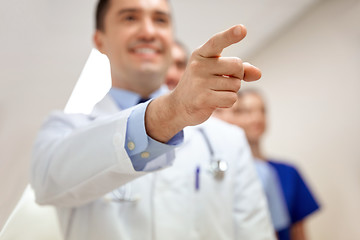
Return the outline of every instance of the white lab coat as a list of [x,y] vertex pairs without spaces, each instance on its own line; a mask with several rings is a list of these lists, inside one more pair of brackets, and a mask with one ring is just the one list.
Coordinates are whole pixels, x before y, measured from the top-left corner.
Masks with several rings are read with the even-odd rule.
[[[184,143],[175,150],[176,158],[173,165],[158,171],[149,173],[135,171],[124,147],[126,126],[131,109],[120,112],[110,96],[106,96],[96,107],[90,116],[75,114],[71,116],[55,112],[43,126],[36,141],[32,166],[32,183],[38,203],[54,205],[57,210],[61,227],[66,240],[190,240],[233,240],[237,239],[252,240],[260,240],[274,239],[272,226],[270,220],[265,199],[250,156],[250,152],[243,132],[238,128],[216,119],[210,119],[200,126],[184,128]],[[215,179],[208,169],[210,161],[210,153],[203,137],[196,128],[203,127],[209,137],[216,155],[228,163],[229,168],[222,180]],[[199,180],[199,190],[195,189],[196,167],[200,167]]]

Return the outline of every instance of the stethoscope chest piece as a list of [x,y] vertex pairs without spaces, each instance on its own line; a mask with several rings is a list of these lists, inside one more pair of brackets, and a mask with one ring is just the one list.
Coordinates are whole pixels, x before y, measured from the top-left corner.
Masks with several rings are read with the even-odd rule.
[[227,162],[220,159],[213,159],[210,163],[209,169],[212,174],[213,174],[214,178],[218,180],[222,180],[223,179],[228,168],[228,164]]
[[220,158],[216,156],[213,148],[207,135],[204,130],[205,129],[199,128],[199,130],[204,139],[210,154],[209,170],[212,175],[214,176],[214,178],[218,180],[222,180],[223,179],[225,174],[228,169],[228,163]]

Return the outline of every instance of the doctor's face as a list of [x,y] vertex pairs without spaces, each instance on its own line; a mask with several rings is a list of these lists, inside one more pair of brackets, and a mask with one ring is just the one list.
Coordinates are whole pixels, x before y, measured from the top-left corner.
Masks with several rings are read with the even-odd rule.
[[166,71],[171,60],[171,46],[173,41],[171,19],[169,6],[166,0],[110,0],[109,7],[104,18],[104,26],[102,30],[97,30],[94,37],[95,43],[97,47],[100,51],[108,56],[111,66],[112,78],[121,79],[133,78],[138,73],[144,73],[165,75]]

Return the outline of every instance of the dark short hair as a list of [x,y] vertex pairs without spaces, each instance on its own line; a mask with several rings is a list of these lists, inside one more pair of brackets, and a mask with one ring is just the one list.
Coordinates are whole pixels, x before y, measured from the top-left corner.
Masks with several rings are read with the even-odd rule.
[[[96,30],[104,31],[105,30],[105,26],[104,21],[105,21],[105,17],[110,6],[110,1],[112,0],[99,0],[97,4],[95,16],[95,26]],[[166,1],[169,2],[168,0]]]
[[105,17],[110,5],[110,0],[99,0],[97,5],[95,19],[96,22],[95,23],[96,30],[104,31],[105,30],[105,26],[104,21]]

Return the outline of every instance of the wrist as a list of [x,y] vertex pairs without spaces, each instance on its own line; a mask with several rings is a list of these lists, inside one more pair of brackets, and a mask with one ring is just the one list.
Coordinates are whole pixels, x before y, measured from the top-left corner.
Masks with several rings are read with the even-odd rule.
[[160,142],[166,143],[174,136],[186,126],[181,119],[178,107],[179,105],[173,95],[169,93],[153,100],[149,104],[146,110],[145,115],[145,126],[147,134],[152,138]]

